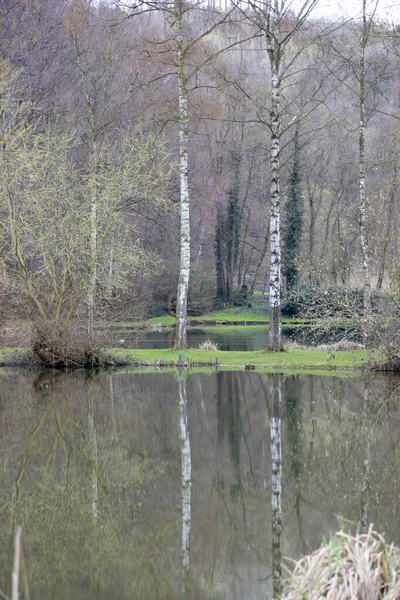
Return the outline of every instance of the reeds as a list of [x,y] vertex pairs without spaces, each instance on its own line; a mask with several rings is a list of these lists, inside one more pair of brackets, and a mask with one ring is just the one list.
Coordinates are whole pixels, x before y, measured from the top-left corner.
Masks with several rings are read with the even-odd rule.
[[220,346],[211,340],[210,341],[209,339],[204,341],[199,344],[199,349],[202,350],[215,351],[219,350]]
[[400,599],[400,549],[392,545],[388,545],[382,535],[378,534],[371,525],[367,533],[353,536],[341,531],[332,536],[330,540],[319,549],[312,554],[303,558],[297,562],[287,584],[284,588],[283,599],[288,600],[315,600],[321,598],[332,600],[379,600],[383,598],[390,600]]

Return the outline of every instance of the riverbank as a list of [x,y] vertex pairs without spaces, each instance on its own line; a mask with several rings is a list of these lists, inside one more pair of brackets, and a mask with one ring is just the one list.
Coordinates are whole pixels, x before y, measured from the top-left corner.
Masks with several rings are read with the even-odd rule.
[[[150,367],[189,367],[201,366],[226,367],[245,370],[262,369],[296,370],[307,369],[330,370],[340,369],[351,370],[368,370],[371,353],[363,350],[343,351],[338,351],[307,349],[300,349],[294,348],[278,353],[263,351],[247,352],[212,350],[188,349],[184,351],[177,351],[173,349],[105,349],[102,362],[105,367],[133,366]],[[25,366],[34,368],[42,366],[39,360],[25,349],[17,348],[0,348],[0,366]]]

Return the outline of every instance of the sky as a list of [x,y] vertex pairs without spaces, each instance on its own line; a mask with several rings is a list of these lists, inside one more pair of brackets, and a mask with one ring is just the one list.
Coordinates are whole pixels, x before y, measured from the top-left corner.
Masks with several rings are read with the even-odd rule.
[[[362,0],[319,0],[317,7],[313,10],[313,16],[320,16],[324,15],[354,18],[361,15],[362,7]],[[392,24],[400,24],[400,0],[378,0],[378,5],[376,15],[379,19],[382,19]],[[372,12],[376,4],[376,0],[367,0],[367,12]]]

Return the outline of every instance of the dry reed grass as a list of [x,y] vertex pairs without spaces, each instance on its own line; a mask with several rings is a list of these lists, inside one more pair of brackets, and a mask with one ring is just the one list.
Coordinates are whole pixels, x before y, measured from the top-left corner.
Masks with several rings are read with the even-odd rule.
[[321,598],[332,600],[379,600],[383,598],[390,600],[400,600],[400,549],[392,545],[388,545],[382,535],[378,534],[371,525],[367,533],[354,536],[340,531],[333,536],[330,541],[312,554],[303,558],[296,563],[289,581],[284,590],[283,596],[284,600],[315,600]]
[[219,350],[220,347],[221,346],[208,339],[204,341],[199,344],[199,349],[202,350],[216,351]]

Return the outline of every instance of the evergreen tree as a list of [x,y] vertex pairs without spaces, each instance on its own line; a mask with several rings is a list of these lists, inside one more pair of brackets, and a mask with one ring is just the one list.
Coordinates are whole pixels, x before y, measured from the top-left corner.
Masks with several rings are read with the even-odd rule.
[[297,285],[298,281],[299,261],[300,248],[303,225],[303,200],[301,192],[300,158],[299,139],[299,131],[297,126],[295,133],[294,140],[294,157],[292,170],[290,176],[288,197],[286,202],[285,219],[282,232],[283,236],[283,244],[282,261],[283,265],[282,272],[286,280],[287,289],[290,289]]

